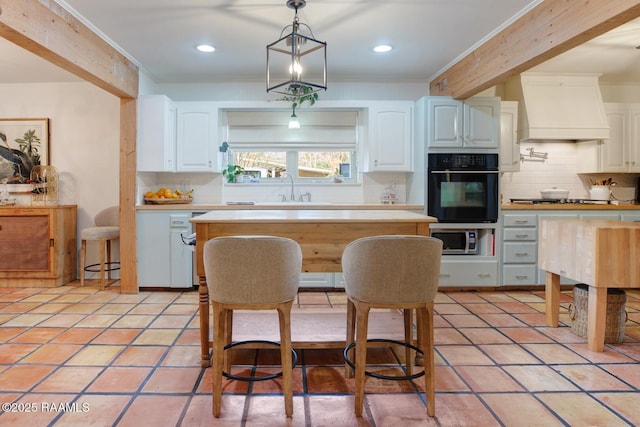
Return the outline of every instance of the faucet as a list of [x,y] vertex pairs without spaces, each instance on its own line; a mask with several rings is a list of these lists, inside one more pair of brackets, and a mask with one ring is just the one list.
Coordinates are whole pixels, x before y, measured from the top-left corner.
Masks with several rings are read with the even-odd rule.
[[284,177],[282,176],[287,176],[290,178],[291,184],[291,189],[290,200],[293,201],[295,200],[294,187],[294,180],[292,175],[291,174],[287,172],[284,172],[279,176]]
[[307,193],[300,194],[299,199],[300,202],[304,202],[304,197],[306,196],[307,198],[307,202],[311,203],[311,193],[309,192],[305,192]]

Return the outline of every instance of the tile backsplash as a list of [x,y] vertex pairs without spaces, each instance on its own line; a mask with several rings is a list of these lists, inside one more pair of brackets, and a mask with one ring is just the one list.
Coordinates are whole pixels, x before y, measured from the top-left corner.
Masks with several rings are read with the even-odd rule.
[[[506,172],[501,175],[501,192],[503,201],[507,202],[511,198],[540,198],[540,191],[555,187],[569,190],[569,198],[588,198],[589,179],[599,179],[611,177],[618,184],[613,189],[613,194],[621,200],[634,197],[637,178],[637,174],[580,174],[576,173],[578,160],[576,142],[534,141],[521,142],[520,148],[522,156],[519,172]],[[529,148],[534,148],[535,152],[547,153],[547,159],[534,158],[527,156]]]

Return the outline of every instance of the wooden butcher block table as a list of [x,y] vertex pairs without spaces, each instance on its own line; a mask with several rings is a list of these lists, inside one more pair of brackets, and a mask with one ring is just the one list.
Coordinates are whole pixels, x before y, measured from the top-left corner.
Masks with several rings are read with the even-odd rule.
[[585,284],[589,286],[587,338],[589,348],[593,351],[603,352],[606,324],[607,288],[640,288],[640,223],[606,220],[549,219],[541,221],[539,225],[539,267],[546,271],[546,321],[548,326],[557,327],[559,319],[560,275]]
[[[300,244],[303,256],[302,265],[302,272],[342,272],[341,261],[343,249],[349,242],[362,237],[387,234],[398,235],[429,235],[429,223],[436,222],[435,218],[412,212],[396,210],[359,210],[355,209],[325,210],[240,210],[215,210],[191,219],[196,231],[196,266],[199,279],[200,307],[200,327],[202,354],[201,366],[206,367],[210,364],[209,348],[211,344],[209,337],[210,322],[209,313],[209,296],[203,264],[203,245],[209,239],[221,236],[246,235],[268,235],[291,238]],[[343,342],[329,342],[293,343],[297,348],[312,347],[326,347],[345,346]]]

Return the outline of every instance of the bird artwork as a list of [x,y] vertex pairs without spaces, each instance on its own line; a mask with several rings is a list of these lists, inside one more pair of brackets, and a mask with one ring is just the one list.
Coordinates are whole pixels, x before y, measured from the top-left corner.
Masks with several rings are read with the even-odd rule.
[[8,162],[12,165],[13,171],[13,175],[8,178],[9,182],[14,183],[23,183],[30,179],[31,172],[34,166],[40,163],[35,144],[39,144],[39,139],[35,134],[35,130],[28,130],[23,137],[15,140],[19,143],[21,149],[11,148],[8,143],[6,134],[0,130],[0,139],[3,144],[0,144],[0,160],[4,163]]

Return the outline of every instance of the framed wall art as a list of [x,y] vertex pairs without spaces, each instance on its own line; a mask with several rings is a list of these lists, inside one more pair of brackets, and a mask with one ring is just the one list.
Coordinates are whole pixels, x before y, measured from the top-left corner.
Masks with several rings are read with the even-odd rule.
[[35,165],[49,165],[49,118],[26,118],[24,119],[0,119],[0,179],[7,178],[8,183],[13,184],[25,183],[30,179],[31,171]]

